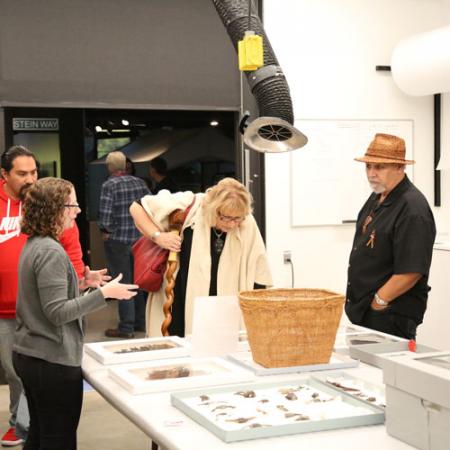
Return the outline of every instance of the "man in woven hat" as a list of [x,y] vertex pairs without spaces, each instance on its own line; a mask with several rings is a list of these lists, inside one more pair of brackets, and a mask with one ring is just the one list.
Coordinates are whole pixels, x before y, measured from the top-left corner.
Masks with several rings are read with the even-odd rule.
[[349,263],[348,272],[347,295],[345,309],[348,316],[352,322],[376,330],[410,339],[415,339],[417,326],[422,323],[430,288],[427,283],[436,231],[433,215],[425,197],[411,182],[405,173],[405,165],[415,163],[405,159],[405,142],[401,138],[386,134],[376,134],[364,156],[354,160],[365,162],[368,181],[373,191],[359,213]]

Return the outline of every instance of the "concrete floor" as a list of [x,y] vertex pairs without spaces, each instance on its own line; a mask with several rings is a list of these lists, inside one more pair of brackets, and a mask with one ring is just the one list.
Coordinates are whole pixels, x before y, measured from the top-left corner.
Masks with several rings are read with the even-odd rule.
[[[78,450],[149,450],[151,446],[150,439],[131,422],[118,412],[95,391],[91,390],[85,392],[82,414],[78,430]],[[107,307],[87,316],[87,331],[84,342],[92,342],[108,340],[104,335],[104,329],[117,326],[117,302],[110,302]],[[0,435],[7,431],[9,415],[9,388],[5,385],[0,385]],[[144,333],[137,333],[136,338],[144,337]]]

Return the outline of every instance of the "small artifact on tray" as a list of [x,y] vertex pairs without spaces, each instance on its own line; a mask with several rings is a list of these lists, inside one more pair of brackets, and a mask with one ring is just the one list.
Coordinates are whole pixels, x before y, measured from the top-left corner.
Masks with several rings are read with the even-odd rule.
[[279,392],[284,395],[292,392],[296,392],[302,389],[304,387],[300,385],[296,387],[283,388],[279,389]]
[[213,410],[212,408],[212,412],[215,412],[216,410],[223,409],[233,409],[236,407],[232,405],[228,405],[224,404],[226,405],[220,405],[216,407]]
[[299,421],[310,420],[310,417],[306,415],[300,413],[288,412],[289,413],[285,413],[285,417],[288,418],[295,418],[296,421]]
[[327,383],[347,393],[360,399],[384,408],[385,406],[385,400],[384,396],[381,391],[381,388],[377,389],[368,385],[362,380],[340,377],[332,378],[334,377],[327,377],[326,380]]
[[152,380],[171,379],[176,378],[180,378],[193,376],[206,374],[206,372],[200,370],[196,371],[190,369],[184,366],[174,367],[166,369],[158,369],[148,372],[147,379]]
[[288,392],[285,396],[286,399],[291,401],[295,400],[299,399],[298,398],[294,392]]
[[267,424],[263,424],[265,425],[258,423],[253,423],[249,425],[245,428],[252,428],[269,427],[273,425]]
[[352,387],[348,387],[338,382],[334,381],[327,381],[328,383],[333,385],[334,386],[347,392],[360,392],[360,390]]
[[235,393],[235,395],[239,395],[245,398],[254,398],[256,395],[254,391],[250,390],[246,391],[240,391]]
[[148,352],[156,350],[167,350],[175,347],[176,346],[167,342],[164,342],[160,344],[150,344],[134,345],[130,347],[120,348],[116,350],[112,352],[118,354],[125,353]]
[[242,424],[254,419],[256,418],[254,417],[245,418],[239,417],[241,418],[233,419],[227,419],[226,422],[232,422]]

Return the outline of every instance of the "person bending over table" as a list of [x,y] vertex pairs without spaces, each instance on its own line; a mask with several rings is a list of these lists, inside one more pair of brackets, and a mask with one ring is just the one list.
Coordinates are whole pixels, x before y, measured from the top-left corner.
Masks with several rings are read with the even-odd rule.
[[[163,189],[156,195],[148,195],[131,205],[130,212],[137,227],[143,235],[151,239],[162,248],[180,253],[179,269],[176,275],[172,313],[173,319],[169,329],[169,334],[183,337],[191,332],[192,324],[194,298],[201,296],[235,295],[240,291],[271,286],[272,280],[263,241],[255,220],[251,212],[252,196],[243,184],[232,178],[224,178],[204,193],[181,192],[173,193]],[[165,279],[160,290],[149,294],[146,312],[147,336],[161,336],[161,325],[164,319],[163,311],[166,281]],[[182,227],[181,236],[169,232],[169,215],[176,210],[185,210],[192,205]]]

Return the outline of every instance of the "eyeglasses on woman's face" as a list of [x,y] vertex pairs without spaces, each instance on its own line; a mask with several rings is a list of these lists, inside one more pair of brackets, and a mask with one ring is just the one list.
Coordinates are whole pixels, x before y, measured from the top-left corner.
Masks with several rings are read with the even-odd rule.
[[64,207],[69,208],[77,208],[81,209],[79,205],[80,204],[65,204]]
[[242,223],[245,219],[245,215],[244,217],[240,216],[231,216],[223,215],[219,213],[218,216],[220,220],[226,223],[233,223],[231,222],[238,224]]

